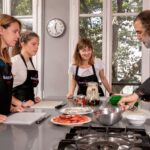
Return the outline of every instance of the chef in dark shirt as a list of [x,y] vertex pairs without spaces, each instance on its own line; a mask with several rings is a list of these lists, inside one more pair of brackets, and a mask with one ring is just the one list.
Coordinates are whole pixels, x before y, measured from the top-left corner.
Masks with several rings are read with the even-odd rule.
[[[146,48],[150,48],[150,10],[145,10],[138,14],[134,21],[134,27],[137,34],[137,38],[144,44]],[[124,110],[128,109],[132,106],[133,106],[135,102],[136,102],[140,99],[147,101],[150,101],[150,78],[148,78],[145,82],[140,85],[134,92],[134,93],[128,96],[123,97],[119,102],[119,104]]]
[[20,21],[13,17],[5,14],[0,14],[0,123],[5,121],[7,117],[6,117],[10,112],[12,96],[12,92],[13,78],[11,71],[11,63],[8,51],[9,47],[13,47],[16,43],[20,35],[21,25]]

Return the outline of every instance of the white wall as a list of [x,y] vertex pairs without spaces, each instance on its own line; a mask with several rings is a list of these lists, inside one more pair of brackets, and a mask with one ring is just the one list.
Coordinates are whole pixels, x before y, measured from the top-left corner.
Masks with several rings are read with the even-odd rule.
[[[45,21],[45,24],[43,24],[43,34],[45,30],[45,32],[43,40],[44,44],[43,53],[43,84],[42,82],[43,88],[43,98],[50,98],[65,97],[67,93],[68,89],[68,72],[69,52],[69,4],[69,0],[45,0],[44,3],[44,13],[42,21],[44,23]],[[47,27],[48,21],[52,19],[53,18],[59,18],[63,20],[66,24],[66,30],[65,34],[61,37],[57,38],[54,38],[48,35],[46,27]]]

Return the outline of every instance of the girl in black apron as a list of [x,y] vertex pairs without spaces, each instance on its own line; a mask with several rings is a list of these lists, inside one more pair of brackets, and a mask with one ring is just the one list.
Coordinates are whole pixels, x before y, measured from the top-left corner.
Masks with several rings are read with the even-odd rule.
[[[13,96],[14,96],[22,102],[26,102],[26,101],[30,100],[34,101],[34,96],[35,98],[34,91],[34,87],[36,87],[37,86],[39,81],[38,78],[38,71],[36,70],[28,70],[28,68],[24,58],[23,55],[20,55],[20,56],[22,59],[27,69],[27,77],[24,83],[20,85],[15,87],[14,89],[13,87]],[[30,57],[30,61],[34,69],[35,69],[34,65],[31,58]]]
[[[13,55],[15,55],[17,56],[13,56],[16,58],[16,62],[13,62],[13,66],[13,70],[19,68],[14,68],[14,67],[18,67],[14,64],[19,63],[17,60],[20,61],[22,61],[25,66],[19,66],[24,69],[26,68],[27,74],[26,78],[24,82],[18,85],[13,88],[13,93],[12,93],[16,100],[13,101],[13,104],[17,106],[24,107],[29,107],[35,103],[37,99],[36,97],[35,99],[34,89],[38,84],[39,80],[38,79],[38,71],[36,70],[32,61],[32,56],[36,54],[35,52],[37,51],[39,42],[39,38],[37,34],[33,32],[25,31],[27,32],[22,33],[19,42],[13,50]],[[20,74],[14,73],[15,78],[14,83],[18,81],[16,80],[23,77],[20,77]],[[27,61],[29,61],[31,66],[30,67],[28,70]],[[38,99],[39,101],[41,100],[39,99]],[[17,53],[18,55],[16,55]],[[34,69],[31,69],[32,68]]]
[[[74,54],[74,60],[73,64],[69,68],[72,75],[71,84],[69,91],[69,92],[67,95],[68,98],[71,98],[74,94],[75,88],[77,83],[78,86],[77,95],[82,94],[82,95],[86,95],[87,86],[88,82],[97,82],[98,84],[99,96],[104,96],[104,93],[99,83],[97,75],[96,76],[95,61],[93,52],[93,48],[91,43],[90,40],[86,39],[81,39],[77,44]],[[103,67],[100,71],[99,69],[99,73],[98,73],[103,84],[106,89],[110,94],[111,92],[111,87],[108,82],[104,74]],[[90,69],[90,75],[87,75],[86,77],[85,73],[83,76],[79,75],[80,74],[79,71],[80,68],[84,70],[85,69],[84,73],[85,71],[89,72]],[[92,67],[92,71],[91,73],[91,69]]]
[[[9,47],[15,46],[16,42],[14,41],[17,41],[20,35],[19,35],[21,28],[21,23],[15,18],[11,16],[4,14],[0,14],[0,123],[6,120],[6,115],[9,115],[11,106],[12,94],[13,77],[11,71],[11,64],[9,55],[8,50]],[[11,32],[14,31],[16,32]]]

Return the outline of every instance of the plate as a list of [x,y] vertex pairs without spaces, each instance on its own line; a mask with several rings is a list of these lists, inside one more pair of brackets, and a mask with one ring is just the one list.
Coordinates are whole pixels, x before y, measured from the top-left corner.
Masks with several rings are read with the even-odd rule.
[[93,112],[93,109],[90,107],[66,107],[68,108],[64,108],[60,110],[61,113],[70,115],[77,114],[82,114],[80,115],[88,114]]
[[61,115],[51,118],[51,122],[57,125],[74,126],[79,125],[80,125],[91,122],[91,118],[87,116],[83,115],[76,114],[74,115]]

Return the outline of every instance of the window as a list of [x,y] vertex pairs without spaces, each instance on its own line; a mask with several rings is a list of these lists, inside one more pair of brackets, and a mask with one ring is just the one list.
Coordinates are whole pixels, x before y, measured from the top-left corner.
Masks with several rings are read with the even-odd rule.
[[113,0],[112,3],[112,9],[113,13],[112,22],[113,35],[112,33],[113,38],[112,43],[112,77],[113,91],[117,92],[126,93],[132,93],[135,88],[141,83],[141,60],[142,56],[141,43],[137,40],[133,26],[133,21],[138,12],[142,11],[142,0],[137,1],[135,0],[119,1]]
[[79,27],[79,31],[80,35],[78,35],[82,38],[88,38],[92,41],[93,45],[93,48],[96,56],[100,58],[102,58],[102,40],[103,22],[102,13],[103,9],[102,5],[103,3],[98,0],[93,1],[85,0],[80,0],[80,10]]
[[3,2],[4,1],[0,0],[0,13],[4,12],[3,11],[2,9],[3,3]]
[[[105,64],[105,72],[106,76],[109,81],[113,86],[113,91],[119,93],[132,93],[135,88],[141,84],[142,78],[145,78],[145,74],[148,74],[150,72],[142,72],[143,60],[143,55],[144,49],[141,44],[137,39],[135,31],[134,32],[133,21],[137,14],[144,9],[143,7],[147,0],[124,0],[126,1],[118,0],[97,0],[93,1],[87,0],[78,0],[75,2],[71,0],[73,5],[70,19],[73,22],[72,15],[75,19],[77,14],[79,17],[78,21],[73,23],[77,23],[77,26],[73,24],[74,29],[78,27],[79,31],[77,36],[71,41],[73,41],[70,47],[73,48],[77,41],[79,37],[83,37],[90,38],[93,44],[94,49],[96,56],[102,59]],[[71,33],[73,35],[73,27]],[[77,10],[76,12],[74,11],[72,10]]]
[[22,23],[23,31],[26,30],[32,30],[32,23],[33,25],[32,20],[32,0],[17,0],[13,1],[13,0],[11,2],[11,15],[16,16]]
[[[2,12],[3,13],[9,14],[16,17],[17,18],[22,22],[22,27],[23,27],[22,29],[23,31],[28,30],[33,30],[32,25],[33,27],[33,17],[32,2],[37,0],[0,0],[0,3],[4,3],[3,4],[2,6],[2,4],[0,5],[0,9]],[[1,7],[4,6],[4,8]]]
[[29,16],[30,15],[31,17],[32,13],[32,0],[12,0],[11,3],[11,15],[16,16]]

